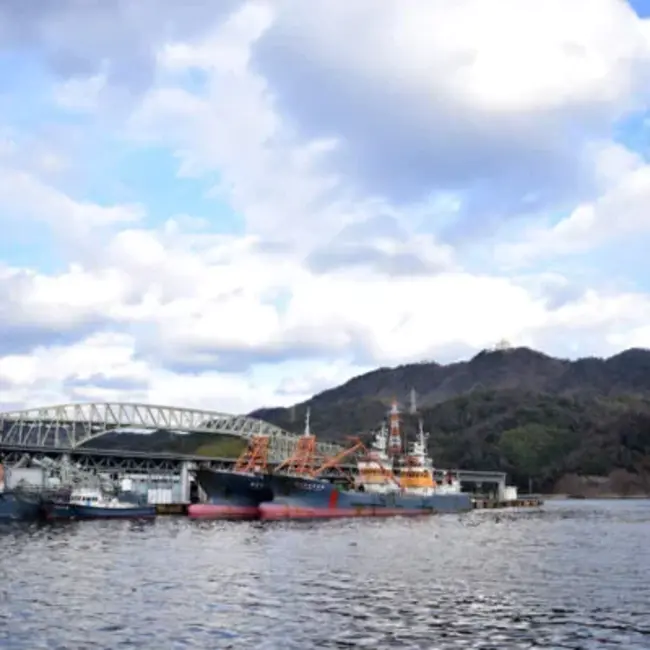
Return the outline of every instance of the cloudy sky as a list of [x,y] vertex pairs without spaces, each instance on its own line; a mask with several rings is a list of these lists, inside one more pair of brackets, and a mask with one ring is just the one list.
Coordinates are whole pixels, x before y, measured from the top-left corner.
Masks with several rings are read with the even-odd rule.
[[562,356],[609,355],[629,346],[650,346],[650,27],[650,2],[609,0],[241,0],[128,0],[24,2],[0,0],[0,410],[76,401],[138,401],[237,412],[264,405],[293,403],[373,367],[427,359],[460,360],[502,339]]

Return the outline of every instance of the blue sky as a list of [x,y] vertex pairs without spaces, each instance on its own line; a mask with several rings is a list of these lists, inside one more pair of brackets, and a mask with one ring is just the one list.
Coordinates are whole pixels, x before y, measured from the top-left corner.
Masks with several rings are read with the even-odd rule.
[[650,15],[650,2],[647,0],[632,0],[630,3],[631,6],[637,14],[641,17],[646,17]]
[[261,0],[198,3],[188,12],[170,0],[143,0],[136,13],[117,2],[80,8],[73,2],[0,8],[0,197],[0,407],[9,408],[60,401],[126,399],[244,412],[261,405],[290,404],[371,368],[425,359],[455,361],[504,339],[561,356],[610,355],[627,346],[650,346],[650,265],[648,258],[650,180],[648,125],[650,54],[649,3],[576,0],[569,12],[565,1],[475,0],[459,5],[421,0],[382,3],[310,2]]

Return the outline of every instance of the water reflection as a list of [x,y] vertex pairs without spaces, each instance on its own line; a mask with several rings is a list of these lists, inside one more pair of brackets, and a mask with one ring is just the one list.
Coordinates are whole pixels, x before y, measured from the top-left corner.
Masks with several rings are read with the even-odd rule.
[[263,524],[194,522],[172,518],[149,522],[80,522],[56,526],[0,527],[0,647],[6,650],[120,648],[297,648],[555,648],[650,648],[650,590],[645,581],[650,569],[650,501],[549,503],[542,512],[501,513],[485,512],[420,520],[309,522]]

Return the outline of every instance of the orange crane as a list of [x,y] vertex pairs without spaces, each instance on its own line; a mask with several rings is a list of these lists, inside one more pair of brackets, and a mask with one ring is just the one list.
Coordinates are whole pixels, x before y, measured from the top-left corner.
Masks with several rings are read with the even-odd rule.
[[269,436],[265,435],[255,435],[250,439],[246,448],[238,458],[234,467],[234,471],[239,472],[259,472],[266,473],[268,469]]

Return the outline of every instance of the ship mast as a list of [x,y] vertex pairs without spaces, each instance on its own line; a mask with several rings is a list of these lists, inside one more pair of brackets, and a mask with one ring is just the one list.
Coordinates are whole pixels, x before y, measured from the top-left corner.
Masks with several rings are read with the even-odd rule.
[[310,437],[311,435],[310,424],[310,408],[309,406],[306,410],[305,419],[305,424],[304,428],[303,437]]
[[393,401],[389,417],[389,428],[388,451],[389,455],[395,457],[401,454],[402,448],[402,443],[400,427],[399,411],[398,406],[396,401]]
[[303,435],[298,438],[293,452],[290,457],[279,464],[275,469],[276,472],[281,471],[292,474],[306,475],[313,471],[316,466],[316,437],[311,433],[310,426],[310,408],[307,408],[305,419],[305,427]]
[[424,432],[423,423],[423,419],[419,417],[418,422],[418,441],[424,449],[426,449],[426,445],[428,438],[428,434]]

